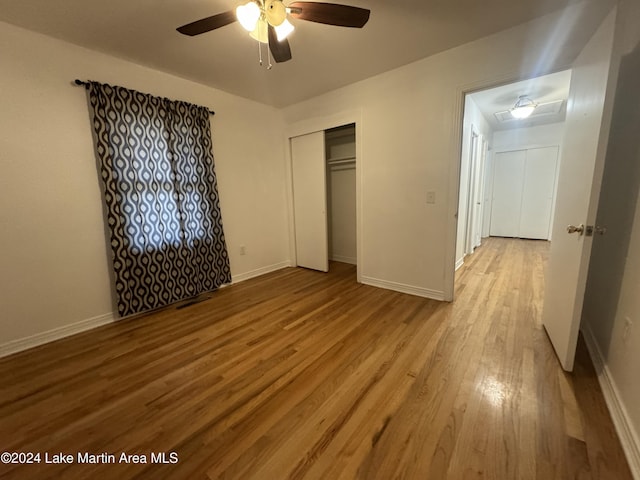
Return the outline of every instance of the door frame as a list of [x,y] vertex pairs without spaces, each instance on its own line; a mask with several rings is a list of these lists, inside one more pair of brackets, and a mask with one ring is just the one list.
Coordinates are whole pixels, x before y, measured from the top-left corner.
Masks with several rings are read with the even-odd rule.
[[484,166],[484,157],[487,141],[482,133],[481,134],[474,124],[471,124],[471,132],[469,158],[469,174],[467,198],[466,226],[464,252],[465,255],[472,254],[477,247],[481,245],[481,240],[475,241],[477,233],[481,239],[481,228],[483,212],[482,205],[478,208],[478,200],[482,201],[484,179],[485,175]]
[[516,72],[457,86],[454,94],[452,108],[452,144],[450,148],[453,154],[448,180],[449,186],[448,206],[447,215],[446,242],[444,280],[444,301],[454,301],[456,261],[456,247],[458,227],[460,184],[462,161],[463,133],[465,96],[483,90],[494,88],[550,74],[573,69],[571,63],[560,65],[552,69],[545,69],[527,74]]
[[466,229],[464,237],[464,244],[463,251],[465,256],[473,253],[474,250],[473,239],[474,206],[475,200],[477,174],[477,156],[478,146],[481,136],[475,125],[471,124],[471,133],[469,141],[468,177],[467,186],[466,216],[464,224]]
[[330,115],[303,120],[286,126],[284,142],[286,178],[286,193],[289,234],[289,250],[291,266],[297,266],[297,259],[295,243],[295,221],[293,199],[293,183],[292,158],[290,144],[290,138],[326,130],[351,124],[355,124],[356,145],[356,232],[356,260],[357,282],[361,283],[363,256],[363,248],[362,225],[363,221],[362,208],[362,165],[362,132],[363,116],[361,108],[337,113]]
[[476,248],[482,245],[482,232],[485,213],[486,215],[484,202],[487,171],[487,161],[489,141],[483,134],[481,137],[481,143],[479,147],[481,149],[479,158],[478,181],[477,186],[478,190],[478,194],[476,198],[476,210],[477,208],[476,223],[474,231],[478,238],[473,240]]

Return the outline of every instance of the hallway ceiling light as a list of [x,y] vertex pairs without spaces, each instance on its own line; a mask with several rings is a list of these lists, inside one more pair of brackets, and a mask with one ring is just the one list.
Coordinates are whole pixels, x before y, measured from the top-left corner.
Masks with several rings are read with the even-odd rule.
[[524,119],[529,117],[533,112],[538,105],[525,95],[521,95],[518,99],[513,108],[511,108],[510,112],[513,117],[517,119]]

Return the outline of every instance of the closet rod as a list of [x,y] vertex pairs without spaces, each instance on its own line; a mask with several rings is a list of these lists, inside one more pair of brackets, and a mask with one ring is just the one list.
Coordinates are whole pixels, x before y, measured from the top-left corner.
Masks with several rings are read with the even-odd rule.
[[350,163],[354,163],[356,159],[356,157],[346,157],[344,158],[328,159],[326,164],[333,165]]

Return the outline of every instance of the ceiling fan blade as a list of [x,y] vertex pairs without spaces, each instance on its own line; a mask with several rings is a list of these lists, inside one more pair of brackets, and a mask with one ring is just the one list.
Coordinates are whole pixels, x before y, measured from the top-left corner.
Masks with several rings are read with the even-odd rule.
[[185,35],[193,36],[208,32],[227,25],[237,20],[235,12],[231,10],[187,24],[177,28],[177,31]]
[[269,47],[273,56],[274,60],[278,63],[287,62],[285,61],[291,60],[292,56],[289,43],[287,39],[283,39],[282,41],[278,41],[277,35],[274,27],[269,24],[268,31],[268,37]]
[[352,6],[327,3],[297,1],[289,4],[290,15],[297,18],[314,22],[338,26],[361,28],[367,23],[370,15],[370,10]]

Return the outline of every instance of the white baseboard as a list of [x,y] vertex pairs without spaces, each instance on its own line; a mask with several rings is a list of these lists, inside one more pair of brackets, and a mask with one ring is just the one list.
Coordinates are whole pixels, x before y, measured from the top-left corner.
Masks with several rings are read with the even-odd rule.
[[[115,321],[113,313],[109,313],[91,318],[43,332],[27,337],[0,344],[0,358],[6,356],[66,337],[88,330],[110,323]],[[272,265],[234,276],[232,278],[232,283],[236,283],[290,266],[292,264],[288,261]]]
[[456,271],[461,267],[464,265],[464,255],[462,258],[458,259],[455,263],[455,271]]
[[286,261],[263,267],[247,272],[235,275],[232,276],[232,284],[238,283],[246,280],[279,270],[288,267],[292,265],[290,261]]
[[640,480],[640,439],[631,422],[624,404],[622,401],[614,380],[610,372],[593,334],[590,327],[586,325],[582,329],[586,345],[598,376],[598,379],[607,405],[631,470],[632,475],[635,480]]
[[27,337],[10,341],[0,345],[0,357],[6,356],[31,348],[63,338],[116,321],[115,320],[112,313],[105,314],[46,331]]
[[357,259],[354,257],[345,256],[333,254],[330,259],[330,260],[354,265],[357,264]]
[[383,280],[362,276],[361,282],[368,285],[409,294],[423,297],[436,300],[443,301],[445,297],[444,292],[427,289],[395,282]]

